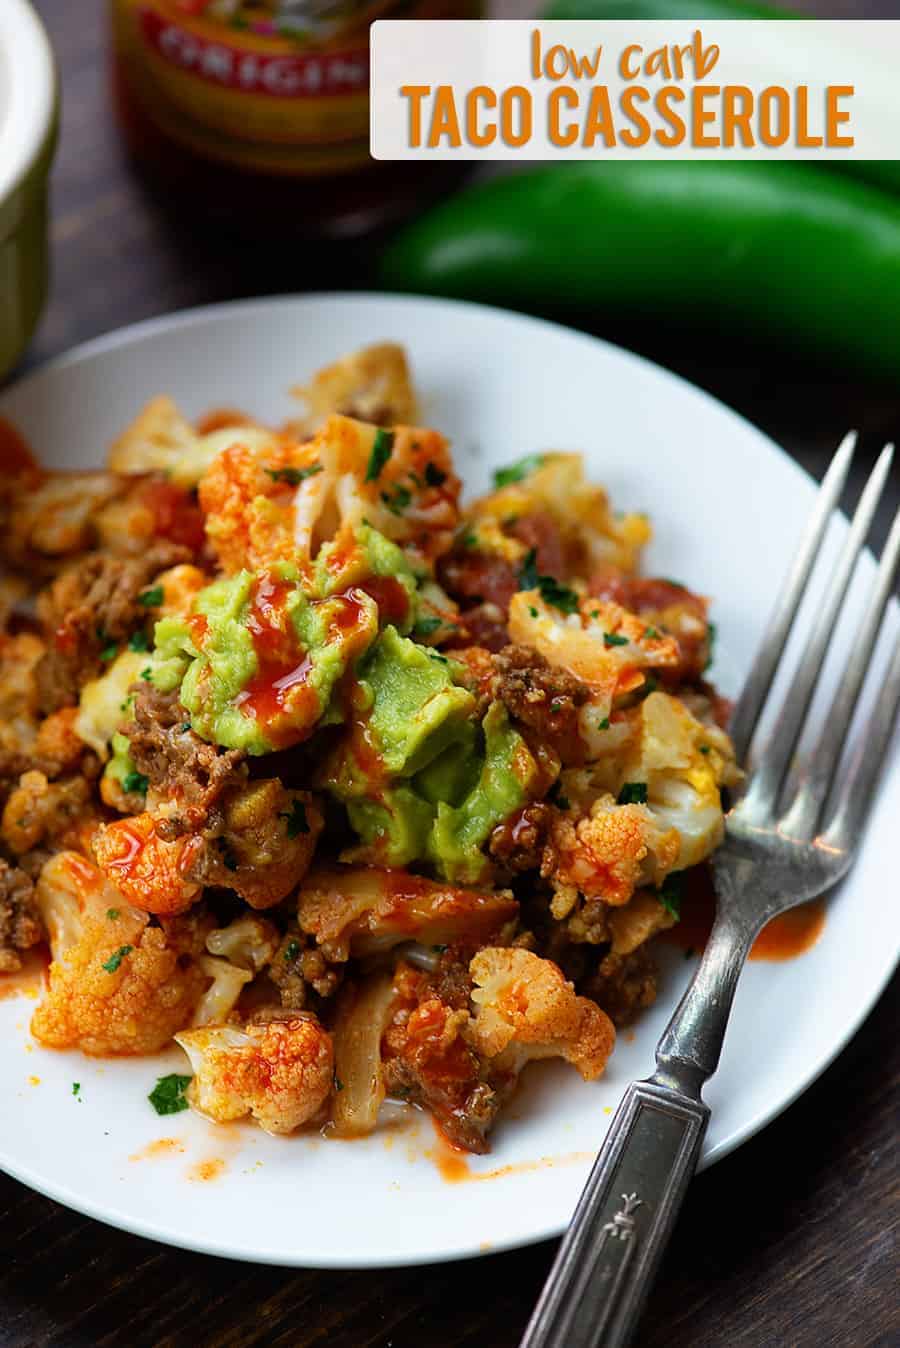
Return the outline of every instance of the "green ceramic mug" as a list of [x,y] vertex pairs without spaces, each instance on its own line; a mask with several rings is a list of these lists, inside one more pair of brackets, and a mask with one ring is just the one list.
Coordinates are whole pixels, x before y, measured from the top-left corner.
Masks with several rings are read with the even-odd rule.
[[0,7],[0,378],[15,364],[35,329],[46,296],[48,276],[47,215],[48,176],[56,141],[58,117],[58,79],[49,39],[28,0],[2,0]]

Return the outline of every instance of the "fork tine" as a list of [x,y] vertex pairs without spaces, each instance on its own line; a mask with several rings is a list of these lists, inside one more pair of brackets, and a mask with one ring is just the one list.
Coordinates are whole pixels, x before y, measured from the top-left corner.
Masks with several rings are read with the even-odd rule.
[[803,535],[795,558],[771,617],[770,622],[731,718],[730,732],[739,762],[745,758],[759,715],[767,696],[784,646],[803,596],[828,523],[842,493],[857,442],[857,433],[851,430],[843,439],[830,464],[819,489],[815,508]]
[[784,823],[784,830],[789,836],[807,838],[813,835],[843,748],[861,688],[870,665],[871,657],[879,636],[883,617],[900,563],[900,511],[897,512],[884,550],[871,600],[859,628],[845,672],[831,705],[822,736],[812,756],[806,776]]
[[816,622],[757,769],[751,776],[745,796],[747,812],[766,811],[773,808],[802,727],[858,556],[868,534],[892,460],[894,446],[888,445],[882,451],[866,483]]
[[900,636],[898,636],[889,668],[873,711],[858,745],[848,774],[840,785],[823,842],[852,855],[858,847],[876,784],[886,760],[900,701]]

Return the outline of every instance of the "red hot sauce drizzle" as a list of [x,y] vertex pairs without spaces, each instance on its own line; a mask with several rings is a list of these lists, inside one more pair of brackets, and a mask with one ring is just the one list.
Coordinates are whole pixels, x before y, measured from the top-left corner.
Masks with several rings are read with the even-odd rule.
[[258,722],[267,739],[277,749],[299,742],[310,732],[320,712],[318,697],[308,683],[313,664],[300,643],[287,608],[288,597],[296,587],[293,581],[277,579],[264,573],[255,582],[246,623],[252,638],[257,661],[257,670],[244,689],[235,699],[235,705]]
[[[798,956],[812,947],[820,937],[825,923],[824,900],[816,899],[780,915],[769,922],[757,938],[750,952],[749,960],[784,961]],[[663,933],[660,939],[680,947],[689,953],[699,953],[704,949],[713,925],[716,903],[709,867],[701,864],[685,873],[686,884],[681,906],[681,918],[677,924]]]
[[[251,596],[246,624],[252,638],[257,661],[257,671],[234,701],[234,705],[257,721],[267,739],[275,749],[284,749],[305,740],[314,728],[322,712],[317,692],[309,682],[314,664],[298,637],[288,609],[288,599],[296,587],[296,581],[279,579],[264,573],[256,580]],[[363,638],[368,629],[368,613],[361,589],[351,588],[347,592],[317,603],[328,606],[336,641],[344,646],[348,668],[362,649]]]

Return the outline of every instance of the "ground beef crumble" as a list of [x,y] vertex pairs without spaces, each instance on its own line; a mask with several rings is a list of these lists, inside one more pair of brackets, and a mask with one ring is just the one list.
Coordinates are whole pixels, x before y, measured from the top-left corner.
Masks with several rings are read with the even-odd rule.
[[39,943],[44,935],[34,903],[34,890],[31,878],[21,869],[10,866],[0,858],[0,973],[14,972],[22,967],[21,953]]
[[177,691],[162,693],[146,682],[134,687],[133,720],[121,728],[130,741],[130,753],[136,768],[162,796],[178,801],[178,813],[161,820],[157,827],[158,834],[168,841],[206,825],[212,810],[225,788],[244,778],[242,764],[245,756],[241,750],[221,750],[203,740],[191,729],[189,716],[180,704]]
[[99,552],[88,554],[63,572],[38,598],[38,615],[49,645],[36,670],[41,707],[46,714],[77,703],[81,686],[102,672],[105,655],[147,620],[148,610],[138,599],[161,571],[191,559],[189,549],[163,541],[155,543],[141,557],[122,559]]

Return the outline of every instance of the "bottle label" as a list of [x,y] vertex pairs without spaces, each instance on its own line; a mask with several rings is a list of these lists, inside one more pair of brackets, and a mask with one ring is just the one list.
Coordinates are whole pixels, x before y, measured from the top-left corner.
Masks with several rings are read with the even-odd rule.
[[369,81],[369,22],[402,7],[406,17],[451,17],[460,0],[388,0],[377,5],[361,0],[276,0],[266,3],[238,0],[112,0],[116,49],[131,91],[146,114],[166,135],[207,158],[269,173],[316,174],[349,171],[368,161]]

